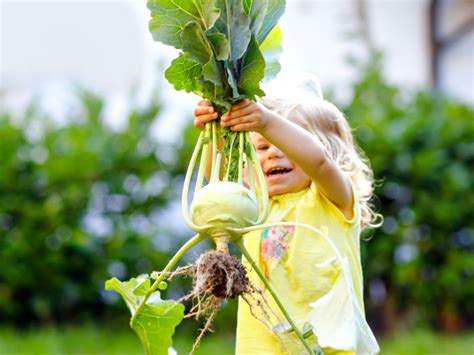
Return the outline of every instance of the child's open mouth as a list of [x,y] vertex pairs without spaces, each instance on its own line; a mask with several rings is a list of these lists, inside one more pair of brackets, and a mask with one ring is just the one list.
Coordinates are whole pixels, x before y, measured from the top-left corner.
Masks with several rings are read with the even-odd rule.
[[281,176],[286,174],[292,171],[292,169],[286,168],[282,168],[278,167],[276,168],[272,168],[267,171],[265,175],[268,177],[277,176]]

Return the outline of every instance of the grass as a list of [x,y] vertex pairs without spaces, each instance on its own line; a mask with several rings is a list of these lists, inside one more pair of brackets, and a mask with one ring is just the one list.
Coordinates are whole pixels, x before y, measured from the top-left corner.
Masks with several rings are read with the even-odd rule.
[[[141,344],[132,331],[116,331],[108,329],[103,329],[92,326],[61,329],[53,328],[40,328],[36,330],[19,333],[7,328],[0,329],[0,355],[96,355],[143,355]],[[441,354],[458,355],[472,354],[474,347],[474,331],[449,336],[422,329],[412,331],[402,332],[389,338],[379,339],[382,350],[381,354],[394,355],[432,355]],[[207,335],[195,355],[229,355],[234,354],[234,341],[233,334],[224,335],[215,333]],[[191,349],[193,339],[183,337],[178,334],[175,340],[175,347],[179,354],[187,354]]]

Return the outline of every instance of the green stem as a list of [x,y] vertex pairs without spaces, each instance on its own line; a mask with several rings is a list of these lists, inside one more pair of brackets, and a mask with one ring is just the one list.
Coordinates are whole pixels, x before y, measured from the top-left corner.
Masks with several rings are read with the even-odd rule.
[[236,134],[235,133],[231,135],[230,141],[228,155],[228,159],[225,177],[224,180],[224,181],[228,181],[231,168],[231,164],[232,158],[231,160],[233,150],[233,146],[236,138]]
[[246,161],[247,163],[247,178],[249,187],[253,194],[257,197],[256,190],[256,186],[254,174],[254,170],[253,164],[254,166],[252,159],[249,158],[251,157],[247,157]]
[[239,153],[238,172],[238,181],[241,185],[243,181],[243,163],[244,143],[244,132],[239,132]]
[[272,286],[265,277],[248,252],[244,246],[242,240],[238,239],[235,243],[238,248],[242,253],[251,265],[265,286],[272,296],[274,300],[287,320],[306,349],[308,350],[309,354],[314,354],[311,348],[304,338],[303,335],[296,326],[286,309],[281,302],[278,296]]
[[207,168],[208,158],[210,135],[210,131],[211,125],[208,121],[205,126],[204,131],[204,136],[202,144],[203,145],[200,160],[199,168],[197,177],[196,182],[195,190],[195,194],[201,189],[203,182],[206,169]]
[[135,311],[130,321],[130,325],[133,329],[133,325],[138,315],[148,299],[157,288],[168,272],[169,272],[188,250],[206,238],[198,234],[192,238],[185,243],[172,258],[168,263],[162,271],[160,275],[155,281],[147,292]]
[[216,167],[216,159],[218,150],[217,147],[217,135],[216,120],[212,120],[214,121],[211,121],[212,133],[212,151],[211,170],[211,177],[214,173],[215,168],[216,169],[220,170],[220,167]]
[[220,170],[219,168],[221,164],[221,162],[222,154],[219,152],[216,157],[216,168],[214,168],[211,176],[210,181],[212,183],[219,181]]
[[204,135],[204,131],[201,132],[195,147],[189,164],[187,170],[183,186],[181,204],[182,212],[185,222],[189,228],[199,233],[202,229],[193,223],[189,214],[188,201],[188,197],[191,180],[193,172],[202,144]]
[[[268,199],[268,189],[266,183],[265,177],[261,166],[255,151],[253,144],[250,144],[250,151],[251,155],[250,158],[254,164],[261,195],[261,213],[258,219],[255,224],[259,225],[266,219],[268,212],[268,208],[269,204]],[[249,132],[246,132],[246,137],[248,142],[251,142]]]

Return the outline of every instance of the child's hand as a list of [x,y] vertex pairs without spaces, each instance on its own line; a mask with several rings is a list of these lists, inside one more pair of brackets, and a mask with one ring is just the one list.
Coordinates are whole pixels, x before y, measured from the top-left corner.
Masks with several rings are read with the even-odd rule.
[[202,101],[199,101],[197,106],[194,111],[194,126],[199,129],[203,130],[205,123],[206,123],[218,117],[218,114],[214,108],[209,101],[204,100],[200,100]]
[[224,126],[230,127],[232,131],[249,131],[262,132],[267,125],[270,118],[271,112],[262,105],[251,101],[247,99],[245,99],[232,106],[231,111],[221,116],[221,125]]

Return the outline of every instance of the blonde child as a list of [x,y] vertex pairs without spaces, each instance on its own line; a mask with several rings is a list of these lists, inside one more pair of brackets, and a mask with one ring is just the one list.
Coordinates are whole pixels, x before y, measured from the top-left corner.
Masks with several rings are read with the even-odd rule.
[[[313,78],[282,89],[290,94],[285,97],[278,93],[269,94],[257,104],[246,99],[235,104],[229,112],[221,117],[221,125],[235,131],[249,131],[266,178],[270,201],[270,212],[266,222],[283,221],[295,221],[311,225],[328,236],[338,251],[338,258],[331,246],[320,236],[308,229],[289,227],[273,227],[250,233],[244,237],[245,245],[277,292],[299,329],[311,324],[313,334],[306,340],[313,346],[320,346],[325,354],[361,354],[378,353],[379,347],[364,317],[362,271],[360,259],[359,241],[361,229],[375,225],[376,215],[369,204],[373,191],[372,171],[359,153],[344,115],[331,103],[323,99],[317,82]],[[293,334],[277,335],[271,327],[282,318],[270,311],[256,311],[240,298],[239,303],[236,351],[237,355],[294,354],[304,353]],[[207,101],[200,101],[194,112],[196,127],[201,128],[208,121],[217,118],[217,114]],[[252,282],[260,284],[255,273],[247,263]],[[265,295],[271,309],[276,309],[270,295]]]

